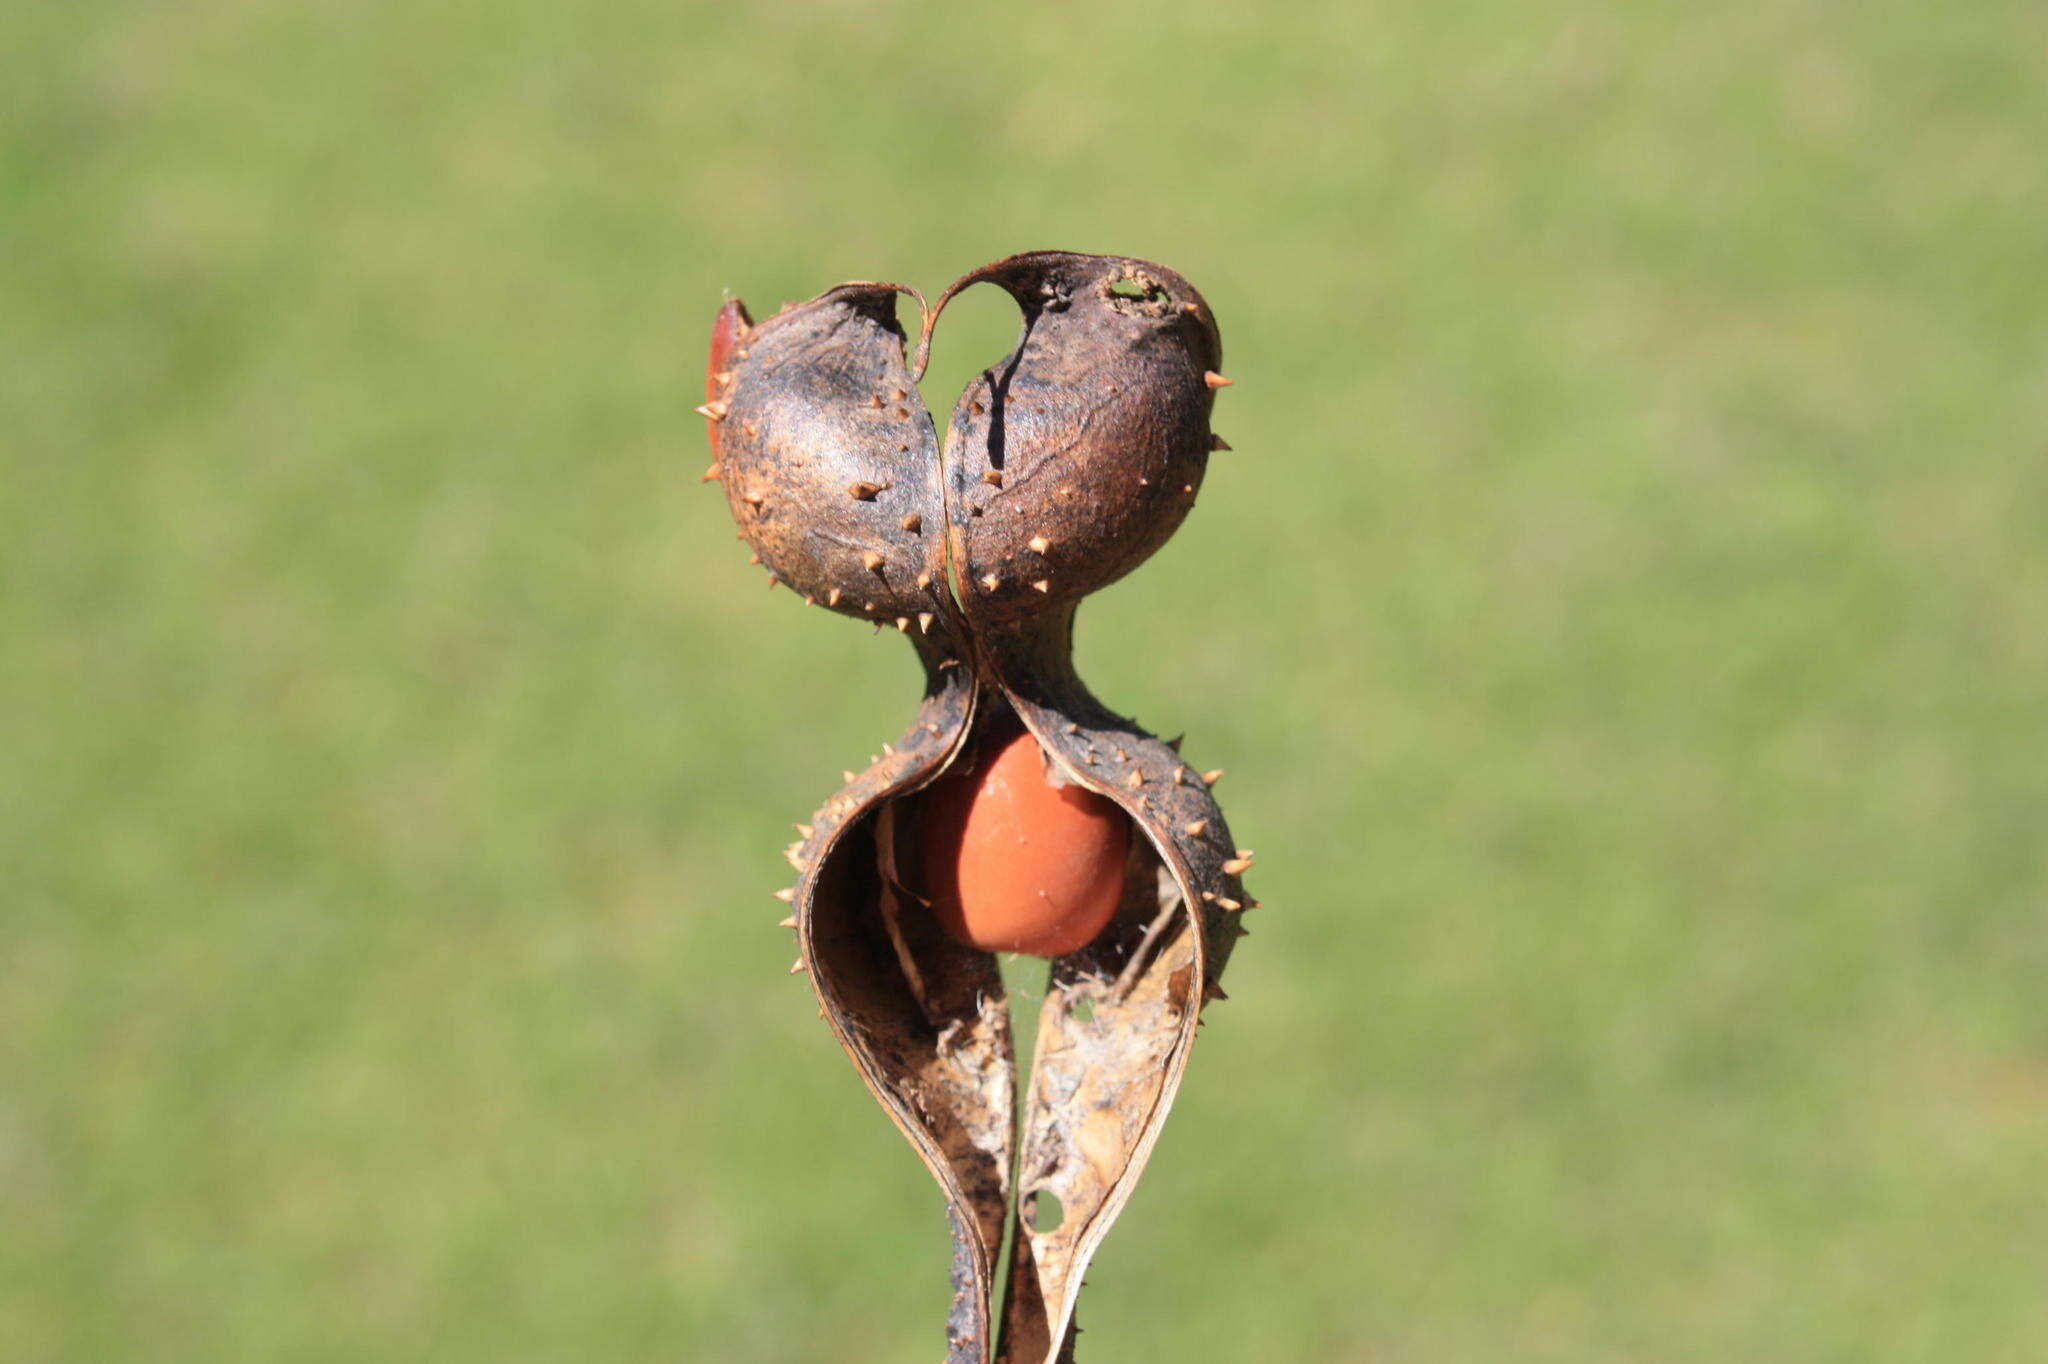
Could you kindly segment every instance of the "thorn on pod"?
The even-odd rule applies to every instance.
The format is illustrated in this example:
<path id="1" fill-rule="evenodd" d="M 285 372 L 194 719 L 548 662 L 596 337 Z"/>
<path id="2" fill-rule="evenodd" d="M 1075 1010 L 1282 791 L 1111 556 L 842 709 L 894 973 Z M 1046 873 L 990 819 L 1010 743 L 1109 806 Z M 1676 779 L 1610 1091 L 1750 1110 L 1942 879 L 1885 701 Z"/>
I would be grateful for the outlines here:
<path id="1" fill-rule="evenodd" d="M 902 633 L 908 634 L 910 629 L 910 618 L 906 616 L 896 618 L 896 628 Z"/>
<path id="2" fill-rule="evenodd" d="M 795 823 L 792 827 L 807 841 L 813 837 L 815 832 L 813 826 L 803 823 Z"/>
<path id="3" fill-rule="evenodd" d="M 1215 451 L 1230 451 L 1234 448 L 1221 436 L 1212 433 L 1210 440 L 1210 450 Z"/>
<path id="4" fill-rule="evenodd" d="M 935 614 L 930 612 L 919 613 L 917 618 L 922 633 L 929 634 L 931 626 L 935 618 Z"/>
<path id="5" fill-rule="evenodd" d="M 795 893 L 794 888 L 784 888 L 774 892 L 772 897 L 785 903 L 793 903 Z"/>
<path id="6" fill-rule="evenodd" d="M 846 784 L 852 784 L 856 779 L 856 774 L 850 770 L 842 770 L 842 776 Z"/>
<path id="7" fill-rule="evenodd" d="M 760 565 L 762 561 L 761 557 L 757 551 L 750 553 L 749 559 L 749 563 L 753 565 Z"/>
<path id="8" fill-rule="evenodd" d="M 717 373 L 714 377 L 715 382 L 722 387 L 732 383 L 735 376 L 733 372 L 728 370 Z"/>
<path id="9" fill-rule="evenodd" d="M 932 583 L 932 575 L 928 570 L 917 575 L 916 582 L 916 586 L 921 590 L 925 590 L 929 589 Z"/>
<path id="10" fill-rule="evenodd" d="M 1042 580 L 1035 580 L 1030 584 L 1034 590 L 1042 594 L 1049 594 L 1050 588 L 1049 580 L 1040 579 Z"/>
<path id="11" fill-rule="evenodd" d="M 981 474 L 981 481 L 986 484 L 999 489 L 1004 486 L 1004 476 L 1002 470 L 988 469 Z"/>
<path id="12" fill-rule="evenodd" d="M 790 929 L 796 928 L 797 924 L 797 919 L 795 915 L 791 915 L 778 922 L 777 926 L 781 928 Z"/>
<path id="13" fill-rule="evenodd" d="M 1213 390 L 1232 385 L 1233 381 L 1227 378 L 1217 371 L 1204 371 L 1204 381 L 1207 387 Z"/>
<path id="14" fill-rule="evenodd" d="M 729 410 L 729 404 L 723 401 L 715 401 L 699 406 L 693 410 L 711 420 L 722 422 L 725 418 Z"/>
<path id="15" fill-rule="evenodd" d="M 848 485 L 847 491 L 849 496 L 856 500 L 871 501 L 887 486 L 866 481 L 856 481 Z"/>
<path id="16" fill-rule="evenodd" d="M 1240 902 L 1227 897 L 1218 897 L 1215 903 L 1224 910 L 1235 912 L 1242 908 Z"/>
<path id="17" fill-rule="evenodd" d="M 742 495 L 742 500 L 751 506 L 758 508 L 765 503 L 765 496 L 757 490 L 749 490 Z"/>
<path id="18" fill-rule="evenodd" d="M 1254 859 L 1240 857 L 1227 860 L 1222 864 L 1222 871 L 1227 875 L 1238 876 L 1249 870 L 1254 864 Z"/>
<path id="19" fill-rule="evenodd" d="M 1048 538 L 1042 535 L 1032 536 L 1028 543 L 1031 550 L 1041 555 L 1045 554 L 1050 549 L 1050 542 Z"/>
<path id="20" fill-rule="evenodd" d="M 715 463 L 710 466 L 700 478 L 700 482 L 720 481 L 722 474 L 721 465 Z"/>
<path id="21" fill-rule="evenodd" d="M 1188 770 L 1184 764 L 1176 767 L 1173 775 L 1173 779 L 1176 784 L 1185 784 L 1186 777 Z"/>
<path id="22" fill-rule="evenodd" d="M 1126 783 L 1130 788 L 1137 789 L 1144 785 L 1144 775 L 1139 771 L 1133 768 L 1127 776 Z"/>
<path id="23" fill-rule="evenodd" d="M 800 871 L 805 870 L 805 865 L 800 853 L 803 843 L 795 843 L 785 849 L 785 858 L 793 867 Z"/>
<path id="24" fill-rule="evenodd" d="M 907 515 L 902 519 L 901 526 L 904 531 L 914 534 L 921 533 L 922 523 L 922 518 L 920 514 L 914 512 Z"/>
<path id="25" fill-rule="evenodd" d="M 801 957 L 791 964 L 788 973 L 792 975 L 802 973 L 807 969 L 805 963 Z"/>
<path id="26" fill-rule="evenodd" d="M 1201 774 L 1201 779 L 1204 785 L 1213 787 L 1225 774 L 1225 769 L 1219 768 L 1207 771 Z"/>
<path id="27" fill-rule="evenodd" d="M 1205 818 L 1191 821 L 1183 826 L 1185 833 L 1191 837 L 1200 837 L 1207 831 L 1209 821 Z"/>
<path id="28" fill-rule="evenodd" d="M 1210 903 L 1214 903 L 1218 898 L 1215 892 L 1205 890 L 1201 892 L 1200 897 L 1204 902 Z"/>
<path id="29" fill-rule="evenodd" d="M 862 561 L 865 568 L 880 575 L 886 561 L 884 556 L 878 552 L 870 550 L 863 553 Z"/>
<path id="30" fill-rule="evenodd" d="M 1229 999 L 1228 995 L 1217 981 L 1211 980 L 1205 982 L 1204 990 L 1205 1000 L 1220 1001 Z"/>
<path id="31" fill-rule="evenodd" d="M 980 578 L 980 583 L 986 591 L 992 592 L 996 590 L 1000 584 L 1000 579 L 996 574 L 990 573 Z"/>
<path id="32" fill-rule="evenodd" d="M 828 590 L 826 601 L 829 606 L 836 607 L 840 602 L 843 596 L 841 589 L 835 587 Z"/>

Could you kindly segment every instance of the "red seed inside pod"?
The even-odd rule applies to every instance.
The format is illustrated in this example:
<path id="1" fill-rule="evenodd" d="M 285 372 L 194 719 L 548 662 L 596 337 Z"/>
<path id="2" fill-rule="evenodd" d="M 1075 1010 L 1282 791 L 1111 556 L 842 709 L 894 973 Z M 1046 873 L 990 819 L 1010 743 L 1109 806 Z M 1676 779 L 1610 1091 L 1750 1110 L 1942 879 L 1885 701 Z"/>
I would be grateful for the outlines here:
<path id="1" fill-rule="evenodd" d="M 1075 951 L 1097 938 L 1114 915 L 1120 899 L 1131 829 L 1129 818 L 1114 802 L 1077 786 L 1055 786 L 1047 779 L 1045 755 L 1031 734 L 1013 720 L 984 735 L 972 770 L 949 775 L 929 789 L 921 800 L 919 859 L 923 887 L 944 930 L 960 944 L 986 951 L 1009 951 L 1051 957 Z"/>

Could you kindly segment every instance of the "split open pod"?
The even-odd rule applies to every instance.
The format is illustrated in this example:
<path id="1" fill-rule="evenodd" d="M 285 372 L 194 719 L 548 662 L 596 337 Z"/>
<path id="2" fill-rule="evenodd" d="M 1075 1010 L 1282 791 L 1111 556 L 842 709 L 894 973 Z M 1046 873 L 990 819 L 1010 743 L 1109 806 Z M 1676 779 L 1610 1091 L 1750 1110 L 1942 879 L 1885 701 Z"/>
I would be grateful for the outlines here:
<path id="1" fill-rule="evenodd" d="M 911 727 L 819 809 L 787 852 L 800 877 L 782 897 L 825 1017 L 872 1091 L 942 1185 L 954 1228 L 948 1364 L 1071 1360 L 1081 1276 L 1134 1186 L 1169 1110 L 1201 1018 L 1250 904 L 1241 880 L 1252 854 L 1236 847 L 1203 774 L 1165 743 L 1095 700 L 1071 665 L 1072 621 L 1081 598 L 1136 568 L 1174 532 L 1193 504 L 1213 449 L 1210 412 L 1222 379 L 1219 331 L 1204 299 L 1173 270 L 1127 257 L 1037 251 L 985 265 L 949 287 L 933 309 L 903 285 L 846 283 L 755 324 L 735 301 L 715 321 L 705 405 L 715 463 L 740 532 L 769 573 L 812 603 L 904 632 L 925 666 L 924 698 Z M 944 452 L 915 382 L 946 301 L 977 282 L 1007 290 L 1023 314 L 1017 347 L 973 382 L 954 408 Z M 1021 1121 L 1007 997 L 994 952 L 1026 951 L 1052 959 Z M 999 1334 L 992 1319 L 1006 1226 L 1015 1227 Z M 897 317 L 902 297 L 918 302 L 917 345 Z"/>

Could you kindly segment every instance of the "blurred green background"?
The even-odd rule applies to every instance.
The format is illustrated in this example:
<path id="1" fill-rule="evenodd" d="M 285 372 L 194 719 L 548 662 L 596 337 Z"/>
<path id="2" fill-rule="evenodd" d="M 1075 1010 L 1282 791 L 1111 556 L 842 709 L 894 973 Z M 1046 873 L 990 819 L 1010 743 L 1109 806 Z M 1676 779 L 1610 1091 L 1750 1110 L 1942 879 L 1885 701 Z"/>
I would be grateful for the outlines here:
<path id="1" fill-rule="evenodd" d="M 1082 1356 L 1099 1361 L 2041 1360 L 2048 1341 L 2048 14 L 2037 1 L 1513 4 L 921 6 L 441 0 L 404 4 L 156 3 L 7 6 L 0 182 L 0 752 L 0 1357 L 10 1361 L 917 1360 L 939 1356 L 947 1247 L 937 1195 L 818 1022 L 775 922 L 786 832 L 911 715 L 917 678 L 905 646 L 765 591 L 701 470 L 701 345 L 724 288 L 765 311 L 849 277 L 943 284 L 998 254 L 1048 246 L 1149 255 L 1193 277 L 1222 317 L 1230 376 L 1216 423 L 1233 443 L 1173 545 L 1083 613 L 1082 668 L 1102 695 L 1231 773 L 1221 788 L 1265 899 L 1146 1180 L 1090 1276 Z M 948 316 L 927 390 L 939 407 L 1009 343 L 1015 312 L 985 289 Z"/>

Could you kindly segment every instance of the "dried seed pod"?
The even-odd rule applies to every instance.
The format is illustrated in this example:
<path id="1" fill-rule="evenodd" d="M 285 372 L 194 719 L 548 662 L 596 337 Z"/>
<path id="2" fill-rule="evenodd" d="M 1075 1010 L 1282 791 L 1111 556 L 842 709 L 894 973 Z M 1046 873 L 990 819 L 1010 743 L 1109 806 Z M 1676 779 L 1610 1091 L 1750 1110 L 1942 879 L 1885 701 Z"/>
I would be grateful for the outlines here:
<path id="1" fill-rule="evenodd" d="M 1211 375 L 1220 363 L 1220 340 L 1212 315 L 1194 286 L 1173 271 L 1131 258 L 1044 251 L 1014 256 L 976 270 L 950 286 L 931 313 L 920 347 L 920 370 L 936 319 L 955 294 L 984 281 L 1005 289 L 1023 310 L 1023 330 L 1013 353 L 972 381 L 954 409 L 948 440 L 948 500 L 960 573 L 978 617 L 1037 616 L 1071 603 L 1132 571 L 1172 535 L 1193 504 L 1210 456 Z"/>
<path id="2" fill-rule="evenodd" d="M 1208 788 L 1175 750 L 1095 701 L 1071 668 L 1071 624 L 1080 598 L 1137 566 L 1181 523 L 1206 465 L 1221 343 L 1206 304 L 1179 274 L 1130 258 L 1039 252 L 999 261 L 955 282 L 939 305 L 975 281 L 1000 284 L 1021 304 L 1026 322 L 1017 350 L 971 385 L 956 409 L 943 481 L 932 425 L 909 377 L 890 285 L 846 284 L 755 326 L 731 303 L 715 323 L 706 415 L 734 517 L 772 573 L 843 613 L 901 620 L 926 669 L 926 695 L 914 725 L 805 824 L 790 856 L 801 874 L 791 896 L 801 957 L 829 1023 L 869 1086 L 934 1173 L 948 1199 L 954 1238 L 949 1364 L 1071 1359 L 1080 1278 L 1134 1185 L 1166 1117 L 1201 1015 L 1239 930 L 1245 866 Z M 1006 769 L 1076 790 L 1026 792 L 1009 817 L 1074 843 L 1087 865 L 1068 868 L 995 849 L 997 915 L 1033 912 L 999 869 L 1037 866 L 1047 896 L 1073 904 L 1011 938 L 975 931 L 968 840 L 990 837 L 964 811 Z M 1054 952 L 1012 1190 L 1015 1072 L 1006 995 L 994 957 L 974 943 Z M 1018 1222 L 999 1348 L 992 1340 L 991 1304 L 1007 1217 Z M 938 312 L 925 314 L 916 369 L 920 373 Z M 955 851 L 959 879 L 936 875 Z"/>
<path id="3" fill-rule="evenodd" d="M 755 324 L 748 324 L 742 304 L 729 303 L 716 320 L 704 410 L 711 425 L 714 453 L 739 530 L 774 575 L 803 595 L 848 615 L 885 622 L 943 609 L 943 546 L 922 528 L 942 522 L 935 428 L 905 364 L 905 335 L 895 317 L 896 294 L 916 292 L 894 284 L 844 284 Z"/>

